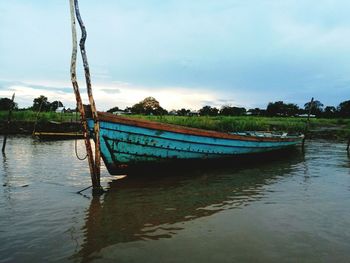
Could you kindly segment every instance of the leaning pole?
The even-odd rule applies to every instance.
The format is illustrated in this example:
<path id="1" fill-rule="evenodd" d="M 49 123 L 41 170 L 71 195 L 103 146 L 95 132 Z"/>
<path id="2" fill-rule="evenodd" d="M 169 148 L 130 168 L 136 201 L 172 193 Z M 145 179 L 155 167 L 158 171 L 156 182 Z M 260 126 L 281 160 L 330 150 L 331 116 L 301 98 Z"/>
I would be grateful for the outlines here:
<path id="1" fill-rule="evenodd" d="M 76 17 L 78 21 L 81 31 L 82 35 L 79 43 L 83 64 L 85 76 L 87 91 L 91 109 L 92 115 L 94 122 L 95 147 L 95 174 L 99 185 L 100 183 L 100 166 L 101 162 L 100 145 L 100 129 L 97 110 L 96 107 L 92 92 L 92 88 L 90 71 L 87 56 L 85 47 L 85 43 L 87 36 L 86 28 L 81 17 L 78 2 L 78 0 L 75 0 L 74 3 Z"/>
<path id="2" fill-rule="evenodd" d="M 100 184 L 100 173 L 97 173 L 96 170 L 94 158 L 91 143 L 88 134 L 88 128 L 86 116 L 79 89 L 79 86 L 77 80 L 76 72 L 77 50 L 77 38 L 75 16 L 75 5 L 74 0 L 70 0 L 70 14 L 71 18 L 72 40 L 72 51 L 70 72 L 71 76 L 71 80 L 78 110 L 79 111 L 82 125 L 84 140 L 87 154 L 90 173 L 93 190 L 93 194 L 98 194 L 104 191 L 103 190 Z"/>

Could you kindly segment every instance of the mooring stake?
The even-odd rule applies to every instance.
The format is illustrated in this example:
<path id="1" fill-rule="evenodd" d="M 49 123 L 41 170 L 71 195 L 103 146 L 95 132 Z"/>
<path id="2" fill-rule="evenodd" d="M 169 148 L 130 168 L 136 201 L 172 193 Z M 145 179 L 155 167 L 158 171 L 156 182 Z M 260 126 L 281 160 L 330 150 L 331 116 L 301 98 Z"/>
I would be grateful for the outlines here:
<path id="1" fill-rule="evenodd" d="M 11 119 L 12 111 L 14 107 L 14 103 L 15 93 L 13 93 L 11 101 L 9 108 L 8 115 L 7 125 L 3 141 L 2 152 L 3 153 L 5 153 L 5 150 L 7 141 L 7 137 L 9 132 Z"/>
<path id="2" fill-rule="evenodd" d="M 40 112 L 41 112 L 42 107 L 44 100 L 42 100 L 40 104 L 39 109 L 37 113 L 36 118 L 34 124 L 32 135 L 33 137 L 35 134 L 36 128 L 38 121 Z"/>
<path id="3" fill-rule="evenodd" d="M 71 80 L 73 87 L 74 92 L 76 99 L 77 107 L 79 111 L 82 124 L 83 133 L 86 149 L 88 160 L 91 178 L 93 190 L 93 195 L 98 193 L 102 194 L 103 190 L 100 184 L 100 175 L 95 167 L 95 163 L 94 159 L 90 140 L 88 136 L 88 128 L 86 116 L 82 101 L 80 94 L 79 87 L 77 80 L 76 73 L 77 47 L 77 38 L 75 18 L 75 0 L 70 0 L 71 30 L 72 28 L 72 44 L 71 69 L 70 68 L 71 76 Z"/>
<path id="4" fill-rule="evenodd" d="M 302 148 L 304 151 L 305 141 L 308 134 L 310 123 L 310 118 L 311 112 L 313 105 L 314 99 L 313 96 L 309 104 L 308 114 L 306 126 L 305 131 L 304 137 L 302 141 Z"/>

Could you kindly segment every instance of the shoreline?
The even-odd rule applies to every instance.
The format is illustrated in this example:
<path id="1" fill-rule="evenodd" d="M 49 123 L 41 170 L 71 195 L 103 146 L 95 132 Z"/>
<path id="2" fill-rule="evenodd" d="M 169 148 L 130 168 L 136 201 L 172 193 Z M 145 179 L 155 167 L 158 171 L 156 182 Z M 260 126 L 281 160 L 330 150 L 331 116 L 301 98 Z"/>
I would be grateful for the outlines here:
<path id="1" fill-rule="evenodd" d="M 306 134 L 307 138 L 312 139 L 318 139 L 341 140 L 346 140 L 350 137 L 349 131 L 347 127 L 343 125 L 330 126 L 324 125 L 317 125 L 316 127 L 312 127 Z M 36 123 L 35 132 L 48 132 L 69 133 L 80 132 L 82 131 L 80 122 L 66 122 L 44 121 Z M 30 135 L 33 133 L 35 122 L 33 121 L 12 121 L 8 130 L 6 121 L 0 121 L 0 135 L 8 134 L 9 135 Z M 182 125 L 185 126 L 192 126 L 190 125 Z"/>
<path id="2" fill-rule="evenodd" d="M 36 124 L 35 131 L 38 132 L 81 132 L 81 122 L 63 122 L 59 123 L 57 122 L 49 121 L 47 122 L 39 122 Z M 31 121 L 12 121 L 10 124 L 9 129 L 7 129 L 7 122 L 3 121 L 0 121 L 0 135 L 6 134 L 11 135 L 29 135 L 33 134 L 35 122 Z"/>

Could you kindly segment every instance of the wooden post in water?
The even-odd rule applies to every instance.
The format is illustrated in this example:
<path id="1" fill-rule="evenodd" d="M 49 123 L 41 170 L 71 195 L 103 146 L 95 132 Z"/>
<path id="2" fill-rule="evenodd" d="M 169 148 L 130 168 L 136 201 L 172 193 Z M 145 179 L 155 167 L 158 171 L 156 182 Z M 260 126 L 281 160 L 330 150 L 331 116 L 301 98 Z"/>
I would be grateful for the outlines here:
<path id="1" fill-rule="evenodd" d="M 36 135 L 35 134 L 37 124 L 39 116 L 40 113 L 42 108 L 43 103 L 43 99 L 40 104 L 39 109 L 37 113 L 33 129 L 32 136 Z"/>
<path id="2" fill-rule="evenodd" d="M 83 61 L 86 83 L 87 91 L 89 99 L 92 114 L 94 121 L 95 148 L 95 174 L 99 184 L 100 184 L 100 165 L 101 161 L 100 146 L 100 128 L 99 124 L 98 115 L 96 108 L 95 102 L 93 97 L 92 90 L 90 71 L 85 48 L 85 43 L 87 36 L 86 29 L 81 17 L 79 9 L 78 0 L 74 1 L 75 6 L 75 10 L 76 16 L 80 26 L 82 34 L 79 44 Z"/>
<path id="3" fill-rule="evenodd" d="M 15 93 L 13 93 L 11 101 L 9 108 L 8 116 L 7 125 L 4 137 L 2 149 L 2 153 L 5 153 L 6 144 L 7 140 L 7 136 L 9 131 L 11 119 L 12 111 L 14 107 L 14 103 Z"/>
<path id="4" fill-rule="evenodd" d="M 347 143 L 347 149 L 348 155 L 350 152 L 350 148 L 349 150 L 350 146 L 350 136 Z"/>
<path id="5" fill-rule="evenodd" d="M 308 133 L 310 124 L 310 118 L 311 112 L 313 105 L 314 99 L 312 96 L 312 98 L 309 105 L 308 114 L 307 121 L 306 125 L 304 139 L 303 137 L 302 144 L 302 149 L 304 149 L 306 137 Z"/>
<path id="6" fill-rule="evenodd" d="M 84 140 L 86 148 L 91 178 L 93 189 L 93 193 L 96 194 L 101 193 L 103 190 L 100 184 L 100 177 L 96 173 L 95 164 L 91 144 L 90 140 L 88 136 L 88 129 L 86 117 L 85 112 L 80 94 L 79 88 L 76 75 L 77 46 L 77 39 L 75 19 L 75 7 L 74 0 L 70 0 L 71 27 L 72 29 L 72 45 L 73 43 L 71 62 L 71 70 L 70 68 L 71 76 L 71 80 L 76 99 L 77 107 L 79 111 L 82 124 Z"/>

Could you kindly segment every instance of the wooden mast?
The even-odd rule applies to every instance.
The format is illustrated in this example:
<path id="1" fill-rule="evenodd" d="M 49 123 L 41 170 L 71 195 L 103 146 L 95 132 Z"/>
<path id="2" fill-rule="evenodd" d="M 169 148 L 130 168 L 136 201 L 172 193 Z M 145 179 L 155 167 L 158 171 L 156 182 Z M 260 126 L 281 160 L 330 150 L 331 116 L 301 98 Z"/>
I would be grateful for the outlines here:
<path id="1" fill-rule="evenodd" d="M 86 83 L 87 91 L 91 108 L 93 118 L 94 122 L 95 147 L 95 171 L 96 179 L 98 180 L 98 184 L 100 184 L 100 165 L 101 161 L 100 146 L 100 129 L 99 125 L 98 116 L 95 103 L 93 96 L 92 91 L 91 79 L 89 66 L 86 53 L 85 47 L 85 43 L 87 36 L 86 29 L 81 17 L 79 9 L 78 0 L 75 0 L 74 3 L 76 16 L 80 26 L 82 34 L 79 45 L 82 57 L 85 74 Z"/>
<path id="2" fill-rule="evenodd" d="M 86 117 L 80 93 L 76 75 L 77 46 L 77 39 L 75 17 L 75 13 L 74 0 L 70 0 L 70 10 L 71 20 L 72 36 L 72 40 L 73 48 L 72 46 L 71 66 L 70 70 L 71 76 L 71 80 L 73 87 L 74 92 L 76 99 L 77 107 L 79 111 L 82 124 L 84 140 L 87 154 L 91 178 L 93 189 L 95 193 L 99 192 L 102 188 L 101 188 L 99 176 L 97 176 L 95 166 L 93 154 L 90 140 L 88 136 L 88 129 Z"/>

